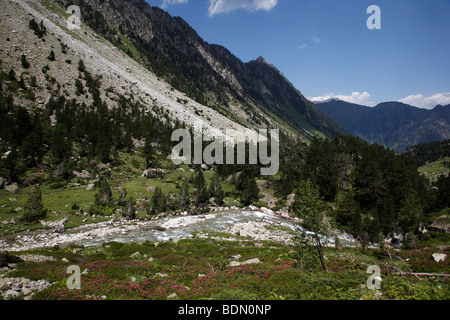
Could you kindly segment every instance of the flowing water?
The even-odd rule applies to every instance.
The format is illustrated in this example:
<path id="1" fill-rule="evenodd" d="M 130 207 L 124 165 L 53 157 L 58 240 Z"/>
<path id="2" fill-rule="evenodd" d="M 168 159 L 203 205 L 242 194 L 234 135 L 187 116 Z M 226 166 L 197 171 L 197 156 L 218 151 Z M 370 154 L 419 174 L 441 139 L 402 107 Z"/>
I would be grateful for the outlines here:
<path id="1" fill-rule="evenodd" d="M 139 228 L 121 233 L 79 241 L 81 245 L 88 246 L 100 245 L 103 243 L 113 241 L 125 243 L 140 243 L 148 241 L 155 242 L 166 241 L 172 239 L 180 239 L 185 238 L 195 232 L 202 231 L 214 231 L 221 232 L 238 223 L 255 222 L 262 223 L 265 225 L 276 225 L 289 228 L 294 231 L 310 234 L 310 232 L 304 230 L 296 223 L 292 221 L 254 211 L 234 211 L 230 212 L 217 213 L 200 216 L 171 217 L 148 223 L 145 228 Z M 353 246 L 353 243 L 346 241 L 344 238 L 341 242 L 343 246 Z M 328 241 L 329 245 L 334 245 L 334 240 L 330 239 Z M 158 226 L 164 228 L 154 228 Z"/>

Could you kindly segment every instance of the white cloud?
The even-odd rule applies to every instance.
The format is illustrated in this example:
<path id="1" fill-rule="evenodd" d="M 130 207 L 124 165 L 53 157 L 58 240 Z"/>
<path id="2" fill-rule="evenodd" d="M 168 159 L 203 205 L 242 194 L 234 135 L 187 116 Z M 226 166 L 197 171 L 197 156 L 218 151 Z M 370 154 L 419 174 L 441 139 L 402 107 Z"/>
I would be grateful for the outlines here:
<path id="1" fill-rule="evenodd" d="M 375 104 L 374 102 L 370 101 L 370 97 L 371 95 L 367 92 L 360 92 L 356 91 L 349 95 L 338 95 L 332 94 L 332 93 L 327 95 L 315 97 L 309 97 L 308 99 L 313 102 L 323 102 L 332 99 L 337 99 L 351 103 L 368 106 L 374 106 Z"/>
<path id="2" fill-rule="evenodd" d="M 251 12 L 261 10 L 269 11 L 273 9 L 277 4 L 279 0 L 209 0 L 210 5 L 208 10 L 210 17 L 216 14 L 225 13 L 233 11 L 240 9 L 245 9 Z"/>
<path id="3" fill-rule="evenodd" d="M 303 49 L 307 47 L 307 45 L 308 44 L 304 43 L 297 48 L 302 49 Z"/>
<path id="4" fill-rule="evenodd" d="M 419 94 L 407 96 L 407 97 L 400 100 L 399 101 L 416 107 L 428 109 L 432 109 L 436 106 L 440 104 L 441 105 L 446 105 L 450 104 L 450 92 L 445 92 L 443 93 L 438 93 L 434 95 L 427 97 L 419 93 Z"/>
<path id="5" fill-rule="evenodd" d="M 320 39 L 317 35 L 316 33 L 312 38 L 315 43 L 318 43 L 322 41 L 322 39 Z"/>
<path id="6" fill-rule="evenodd" d="M 188 0 L 163 0 L 162 3 L 161 8 L 163 8 L 163 9 L 170 5 L 179 4 L 183 4 L 188 2 Z"/>

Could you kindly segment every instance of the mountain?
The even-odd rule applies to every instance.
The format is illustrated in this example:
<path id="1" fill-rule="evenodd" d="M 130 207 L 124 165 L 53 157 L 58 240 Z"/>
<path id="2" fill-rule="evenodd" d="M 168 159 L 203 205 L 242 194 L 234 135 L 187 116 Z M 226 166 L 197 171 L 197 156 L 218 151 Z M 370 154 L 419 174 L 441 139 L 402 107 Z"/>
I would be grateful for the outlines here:
<path id="1" fill-rule="evenodd" d="M 173 17 L 159 7 L 152 7 L 143 0 L 57 0 L 64 9 L 70 5 L 78 5 L 81 9 L 83 22 L 107 40 L 127 53 L 161 79 L 200 104 L 207 106 L 234 121 L 247 127 L 256 128 L 277 126 L 289 132 L 297 134 L 307 140 L 316 135 L 332 136 L 345 132 L 311 103 L 292 85 L 277 68 L 260 57 L 247 63 L 243 62 L 222 46 L 207 43 L 181 17 Z"/>
<path id="2" fill-rule="evenodd" d="M 442 140 L 450 138 L 450 105 L 446 106 L 436 106 L 433 110 L 421 109 L 399 102 L 388 102 L 382 103 L 372 108 L 335 99 L 322 103 L 317 103 L 316 106 L 346 130 L 352 134 L 364 139 L 370 143 L 377 143 L 393 149 L 397 152 L 402 152 L 407 148 L 418 144 Z"/>

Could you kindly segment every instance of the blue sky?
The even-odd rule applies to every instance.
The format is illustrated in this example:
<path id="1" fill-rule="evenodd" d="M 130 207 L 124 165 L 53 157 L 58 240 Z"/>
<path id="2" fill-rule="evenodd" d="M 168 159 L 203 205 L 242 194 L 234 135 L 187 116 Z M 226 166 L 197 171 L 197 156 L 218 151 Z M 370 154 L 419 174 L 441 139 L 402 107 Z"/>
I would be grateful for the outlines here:
<path id="1" fill-rule="evenodd" d="M 307 97 L 315 101 L 335 97 L 348 101 L 371 106 L 384 101 L 400 101 L 424 108 L 431 108 L 438 104 L 450 104 L 450 0 L 260 0 L 146 0 L 150 5 L 161 7 L 173 16 L 179 16 L 186 20 L 206 42 L 223 45 L 239 58 L 246 62 L 261 56 L 273 64 Z M 381 30 L 368 30 L 366 22 L 371 15 L 366 12 L 369 5 L 377 5 L 381 10 Z"/>

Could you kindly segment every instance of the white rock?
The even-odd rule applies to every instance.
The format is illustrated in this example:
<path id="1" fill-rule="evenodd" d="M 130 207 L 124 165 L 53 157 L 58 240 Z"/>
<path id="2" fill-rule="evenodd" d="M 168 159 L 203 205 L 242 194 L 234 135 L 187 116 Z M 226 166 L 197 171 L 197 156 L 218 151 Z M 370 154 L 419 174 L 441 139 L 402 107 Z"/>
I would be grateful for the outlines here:
<path id="1" fill-rule="evenodd" d="M 447 255 L 442 253 L 434 253 L 432 256 L 436 262 L 445 261 L 447 257 Z"/>
<path id="2" fill-rule="evenodd" d="M 262 207 L 258 210 L 261 212 L 267 215 L 272 215 L 272 216 L 276 214 L 270 209 L 263 207 Z"/>
<path id="3" fill-rule="evenodd" d="M 20 292 L 13 290 L 8 290 L 4 295 L 5 300 L 9 300 L 15 297 L 18 297 L 20 294 Z"/>
<path id="4" fill-rule="evenodd" d="M 174 294 L 170 294 L 167 298 L 168 299 L 178 299 L 178 297 L 176 293 L 172 293 Z"/>
<path id="5" fill-rule="evenodd" d="M 262 262 L 257 258 L 253 258 L 255 259 L 252 259 L 242 262 L 242 264 L 258 264 Z"/>
<path id="6" fill-rule="evenodd" d="M 138 259 L 141 255 L 140 252 L 135 252 L 134 254 L 130 255 L 130 258 L 134 259 Z"/>
<path id="7" fill-rule="evenodd" d="M 237 255 L 235 255 L 230 258 L 234 261 L 237 261 L 241 259 L 243 257 L 239 254 Z"/>

